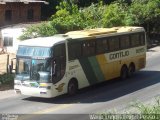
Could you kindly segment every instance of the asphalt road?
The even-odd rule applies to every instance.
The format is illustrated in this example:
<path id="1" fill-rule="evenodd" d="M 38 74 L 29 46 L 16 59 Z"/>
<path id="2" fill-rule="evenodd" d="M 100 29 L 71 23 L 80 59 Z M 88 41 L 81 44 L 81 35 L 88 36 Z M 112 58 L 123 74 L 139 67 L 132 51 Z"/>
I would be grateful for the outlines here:
<path id="1" fill-rule="evenodd" d="M 137 101 L 145 102 L 150 101 L 156 97 L 160 95 L 160 53 L 155 55 L 147 58 L 147 63 L 146 68 L 136 73 L 133 77 L 123 81 L 117 79 L 109 81 L 87 88 L 80 90 L 78 94 L 72 97 L 65 95 L 50 99 L 39 98 L 23 96 L 18 96 L 4 99 L 0 100 L 0 112 L 3 115 L 0 115 L 0 119 L 4 117 L 17 117 L 21 120 L 72 120 L 89 120 L 92 113 L 99 113 L 111 111 L 115 109 L 119 113 L 127 108 L 130 103 Z M 30 115 L 16 116 L 14 114 L 28 114 Z M 8 116 L 5 114 L 11 114 L 15 116 Z"/>

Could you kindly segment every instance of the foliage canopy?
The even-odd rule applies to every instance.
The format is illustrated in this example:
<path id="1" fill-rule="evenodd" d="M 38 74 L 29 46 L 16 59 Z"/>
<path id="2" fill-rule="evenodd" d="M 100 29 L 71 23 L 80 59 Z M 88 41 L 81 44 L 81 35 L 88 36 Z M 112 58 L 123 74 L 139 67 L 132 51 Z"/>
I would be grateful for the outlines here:
<path id="1" fill-rule="evenodd" d="M 65 0 L 67 1 L 63 1 L 56 7 L 57 11 L 54 15 L 53 14 L 49 20 L 49 21 L 41 23 L 42 24 L 31 26 L 33 27 L 28 28 L 20 38 L 21 40 L 26 39 L 34 37 L 45 36 L 51 36 L 58 33 L 64 33 L 70 31 L 84 29 L 100 27 L 104 27 L 123 26 L 127 25 L 138 26 L 142 26 L 147 29 L 145 30 L 148 32 L 156 32 L 160 30 L 160 22 L 159 24 L 160 16 L 160 0 L 134 0 L 130 3 L 126 2 L 126 0 L 116 0 L 110 4 L 104 4 L 106 3 L 102 0 L 97 0 L 100 2 L 96 3 L 92 3 L 90 6 L 81 8 L 76 0 Z"/>

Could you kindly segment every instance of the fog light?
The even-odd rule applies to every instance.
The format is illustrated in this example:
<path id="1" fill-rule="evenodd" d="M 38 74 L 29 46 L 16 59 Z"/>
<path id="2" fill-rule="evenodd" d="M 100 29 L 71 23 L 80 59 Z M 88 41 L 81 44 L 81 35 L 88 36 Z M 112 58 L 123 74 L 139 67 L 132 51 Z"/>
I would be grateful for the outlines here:
<path id="1" fill-rule="evenodd" d="M 47 92 L 40 92 L 40 94 L 47 94 Z"/>
<path id="2" fill-rule="evenodd" d="M 51 89 L 51 86 L 41 86 L 38 88 L 42 88 Z"/>
<path id="3" fill-rule="evenodd" d="M 17 94 L 21 94 L 21 91 L 19 89 L 15 89 L 16 93 Z"/>

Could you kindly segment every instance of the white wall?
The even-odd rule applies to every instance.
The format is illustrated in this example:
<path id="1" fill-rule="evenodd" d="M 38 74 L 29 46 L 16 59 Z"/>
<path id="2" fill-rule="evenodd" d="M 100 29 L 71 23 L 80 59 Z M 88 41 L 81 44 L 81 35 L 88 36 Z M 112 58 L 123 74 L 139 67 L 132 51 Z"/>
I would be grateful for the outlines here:
<path id="1" fill-rule="evenodd" d="M 20 35 L 22 35 L 23 32 L 25 28 L 6 28 L 1 30 L 2 36 L 2 45 L 4 41 L 4 37 L 12 37 L 13 39 L 13 46 L 9 46 L 5 47 L 7 50 L 7 52 L 12 53 L 16 53 L 18 48 L 18 46 L 20 42 L 20 40 L 18 39 Z"/>

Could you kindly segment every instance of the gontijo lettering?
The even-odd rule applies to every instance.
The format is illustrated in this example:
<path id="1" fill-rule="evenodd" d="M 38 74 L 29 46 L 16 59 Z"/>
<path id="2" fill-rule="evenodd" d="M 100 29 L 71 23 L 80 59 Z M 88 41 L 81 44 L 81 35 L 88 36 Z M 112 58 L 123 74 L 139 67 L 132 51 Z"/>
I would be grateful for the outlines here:
<path id="1" fill-rule="evenodd" d="M 129 56 L 129 51 L 123 51 L 115 53 L 109 55 L 110 60 L 116 59 L 124 57 Z"/>

